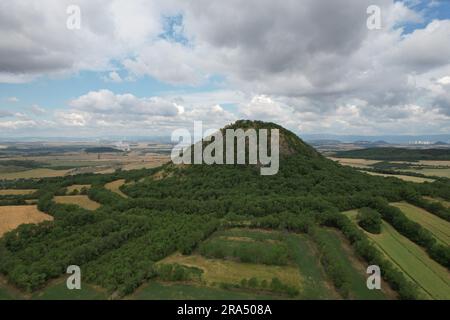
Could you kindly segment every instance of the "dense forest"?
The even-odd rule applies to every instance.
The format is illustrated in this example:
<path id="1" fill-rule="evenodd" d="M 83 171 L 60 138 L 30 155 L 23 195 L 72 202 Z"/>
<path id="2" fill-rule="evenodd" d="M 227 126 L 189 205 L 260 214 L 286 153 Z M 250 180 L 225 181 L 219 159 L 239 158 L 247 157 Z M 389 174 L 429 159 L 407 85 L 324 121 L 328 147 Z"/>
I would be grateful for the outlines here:
<path id="1" fill-rule="evenodd" d="M 381 219 L 389 222 L 396 230 L 425 249 L 431 258 L 447 268 L 450 267 L 450 249 L 437 243 L 427 230 L 410 220 L 398 209 L 389 205 L 391 201 L 406 200 L 450 221 L 450 210 L 439 204 L 426 201 L 421 196 L 431 196 L 450 200 L 450 180 L 443 178 L 432 183 L 414 184 L 395 179 L 368 175 L 326 159 L 292 133 L 274 124 L 259 122 L 239 121 L 227 128 L 278 128 L 280 132 L 280 169 L 277 175 L 261 176 L 258 166 L 246 165 L 200 165 L 178 166 L 167 164 L 159 168 L 128 171 L 117 171 L 113 174 L 101 175 L 90 174 L 34 180 L 2 181 L 0 188 L 34 188 L 39 190 L 33 196 L 39 199 L 38 209 L 53 216 L 54 221 L 33 225 L 24 225 L 4 235 L 0 242 L 0 273 L 6 276 L 11 283 L 24 290 L 33 291 L 42 287 L 51 279 L 62 275 L 69 264 L 77 264 L 85 271 L 86 280 L 102 287 L 119 297 L 129 294 L 145 281 L 157 276 L 172 277 L 173 270 L 163 270 L 154 263 L 177 250 L 186 255 L 197 249 L 209 258 L 233 254 L 239 261 L 285 264 L 289 254 L 283 246 L 260 246 L 249 244 L 232 250 L 216 240 L 206 240 L 216 230 L 239 225 L 244 221 L 251 227 L 284 230 L 290 232 L 308 233 L 319 246 L 327 272 L 342 295 L 346 296 L 346 280 L 333 252 L 317 231 L 318 225 L 338 228 L 350 242 L 359 256 L 369 263 L 379 265 L 385 280 L 405 299 L 419 298 L 416 289 L 368 240 L 364 233 L 341 212 L 352 209 L 366 208 L 359 218 L 361 225 L 376 233 Z M 93 213 L 73 205 L 56 204 L 52 199 L 55 195 L 64 194 L 67 187 L 74 184 L 90 184 L 91 188 L 87 191 L 89 198 L 103 205 Z M 120 188 L 129 198 L 125 198 L 104 188 L 105 183 L 124 178 L 127 183 Z M 271 285 L 278 290 L 289 290 L 275 280 Z M 177 275 L 183 279 L 187 271 L 174 267 Z M 242 283 L 242 287 L 262 285 L 247 280 Z M 246 254 L 250 250 L 262 253 L 256 256 Z M 13 199 L 0 196 L 0 201 L 9 201 Z"/>

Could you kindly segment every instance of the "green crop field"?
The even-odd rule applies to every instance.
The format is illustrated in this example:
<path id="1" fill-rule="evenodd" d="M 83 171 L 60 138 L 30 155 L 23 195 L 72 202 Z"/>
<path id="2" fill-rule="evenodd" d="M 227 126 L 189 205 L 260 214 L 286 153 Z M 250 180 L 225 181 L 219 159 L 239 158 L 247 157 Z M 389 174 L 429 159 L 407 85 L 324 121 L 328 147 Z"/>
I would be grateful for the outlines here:
<path id="1" fill-rule="evenodd" d="M 80 290 L 75 289 L 73 290 L 69 290 L 66 285 L 65 279 L 58 279 L 58 280 L 50 284 L 42 290 L 38 291 L 32 295 L 32 300 L 103 300 L 108 298 L 108 295 L 102 290 L 97 289 L 92 286 L 83 283 Z"/>
<path id="2" fill-rule="evenodd" d="M 430 258 L 423 249 L 400 234 L 391 226 L 387 223 L 383 221 L 381 234 L 377 235 L 365 232 L 380 250 L 384 253 L 386 257 L 394 263 L 409 279 L 417 284 L 425 298 L 438 299 L 450 299 L 450 274 L 448 270 Z M 346 212 L 352 217 L 356 216 L 357 210 Z"/>
<path id="3" fill-rule="evenodd" d="M 449 208 L 450 208 L 450 201 L 446 201 L 442 199 L 428 197 L 426 196 L 422 197 L 427 200 L 432 202 L 436 202 L 441 203 L 444 207 Z"/>
<path id="4" fill-rule="evenodd" d="M 340 259 L 338 262 L 342 265 L 347 272 L 346 276 L 349 280 L 350 286 L 349 284 L 350 297 L 354 299 L 372 300 L 379 299 L 388 299 L 388 296 L 383 291 L 377 290 L 368 290 L 366 283 L 367 275 L 364 271 L 366 266 L 359 262 L 346 242 L 346 241 L 336 230 L 321 228 L 319 231 L 319 235 L 322 241 L 326 242 L 338 255 Z"/>
<path id="5" fill-rule="evenodd" d="M 287 234 L 285 240 L 289 248 L 292 258 L 297 265 L 303 277 L 303 289 L 301 294 L 304 299 L 338 299 L 339 295 L 334 288 L 332 283 L 328 279 L 320 263 L 320 255 L 314 243 L 310 240 L 308 236 L 299 234 Z"/>
<path id="6" fill-rule="evenodd" d="M 183 299 L 190 300 L 267 300 L 281 298 L 278 296 L 273 296 L 266 294 L 260 294 L 252 292 L 246 292 L 234 290 L 227 290 L 203 286 L 199 286 L 190 284 L 168 283 L 162 283 L 154 281 L 151 281 L 140 288 L 131 296 L 127 297 L 128 299 L 143 300 L 164 300 L 168 299 L 181 300 Z"/>
<path id="7" fill-rule="evenodd" d="M 433 176 L 450 178 L 450 168 L 424 168 L 422 169 L 409 169 L 404 171 L 406 171 L 418 173 L 428 176 Z"/>
<path id="8" fill-rule="evenodd" d="M 410 219 L 420 224 L 425 228 L 429 230 L 440 243 L 446 245 L 450 245 L 450 223 L 423 209 L 410 204 L 405 202 L 400 202 L 397 203 L 390 204 L 398 208 Z"/>

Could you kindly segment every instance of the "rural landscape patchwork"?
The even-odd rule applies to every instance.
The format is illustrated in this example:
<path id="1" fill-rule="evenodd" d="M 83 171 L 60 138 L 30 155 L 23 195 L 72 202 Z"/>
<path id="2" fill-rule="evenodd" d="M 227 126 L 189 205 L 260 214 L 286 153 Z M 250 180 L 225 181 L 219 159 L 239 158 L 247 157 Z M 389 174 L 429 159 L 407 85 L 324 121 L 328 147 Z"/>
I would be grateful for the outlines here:
<path id="1" fill-rule="evenodd" d="M 331 1 L 178 1 L 24 1 L 2 0 L 0 4 L 0 300 L 450 300 L 450 3 L 446 1 L 341 0 Z"/>

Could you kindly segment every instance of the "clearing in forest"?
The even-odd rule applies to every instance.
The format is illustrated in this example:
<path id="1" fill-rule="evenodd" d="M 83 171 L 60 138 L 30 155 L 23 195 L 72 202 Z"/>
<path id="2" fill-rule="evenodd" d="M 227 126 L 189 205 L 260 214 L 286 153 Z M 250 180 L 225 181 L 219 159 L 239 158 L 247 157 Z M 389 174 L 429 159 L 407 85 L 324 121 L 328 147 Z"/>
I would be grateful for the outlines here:
<path id="1" fill-rule="evenodd" d="M 67 187 L 67 194 L 73 193 L 74 191 L 81 192 L 83 188 L 84 189 L 90 189 L 91 187 L 91 185 L 89 184 L 75 184 L 77 185 L 72 185 Z"/>
<path id="2" fill-rule="evenodd" d="M 35 189 L 4 189 L 0 190 L 0 196 L 7 195 L 28 195 L 32 194 L 38 190 Z"/>
<path id="3" fill-rule="evenodd" d="M 64 204 L 72 204 L 77 205 L 85 209 L 90 210 L 94 210 L 98 209 L 101 205 L 93 200 L 89 199 L 89 197 L 85 195 L 75 195 L 71 196 L 56 196 L 52 199 L 57 203 Z"/>
<path id="4" fill-rule="evenodd" d="M 42 212 L 38 210 L 36 205 L 23 205 L 21 206 L 0 206 L 0 237 L 5 233 L 12 230 L 16 228 L 22 224 L 39 223 L 45 221 L 49 221 L 53 220 L 53 217 Z"/>
<path id="5" fill-rule="evenodd" d="M 175 263 L 190 267 L 195 267 L 203 270 L 202 279 L 212 286 L 222 283 L 231 284 L 240 284 L 243 279 L 257 278 L 260 281 L 265 280 L 269 282 L 276 276 L 282 283 L 290 285 L 299 289 L 301 288 L 302 278 L 298 270 L 295 266 L 272 266 L 249 263 L 242 263 L 233 261 L 218 259 L 208 259 L 196 254 L 187 256 L 177 253 L 164 259 L 159 262 L 169 264 Z"/>
<path id="6" fill-rule="evenodd" d="M 125 198 L 129 197 L 121 191 L 120 188 L 121 186 L 125 184 L 125 179 L 120 179 L 108 183 L 104 186 L 106 189 L 111 191 Z"/>

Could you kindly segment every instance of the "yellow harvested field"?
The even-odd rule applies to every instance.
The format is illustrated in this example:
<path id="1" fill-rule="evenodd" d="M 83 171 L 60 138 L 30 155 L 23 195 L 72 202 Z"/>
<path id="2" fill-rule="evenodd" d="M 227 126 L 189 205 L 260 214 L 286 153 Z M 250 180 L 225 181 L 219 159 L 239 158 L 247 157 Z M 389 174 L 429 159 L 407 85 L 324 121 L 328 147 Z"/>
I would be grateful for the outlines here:
<path id="1" fill-rule="evenodd" d="M 417 162 L 421 165 L 434 166 L 446 166 L 450 167 L 450 161 L 448 160 L 421 160 Z"/>
<path id="2" fill-rule="evenodd" d="M 434 180 L 435 179 L 426 178 L 411 176 L 402 175 L 390 174 L 383 174 L 374 172 L 366 171 L 360 171 L 370 175 L 388 177 L 394 177 L 405 181 L 419 183 L 429 182 L 433 182 Z"/>
<path id="3" fill-rule="evenodd" d="M 126 171 L 131 170 L 142 169 L 146 169 L 158 167 L 166 163 L 170 160 L 170 157 L 165 156 L 163 157 L 155 157 L 153 158 L 149 161 L 145 161 L 129 163 L 124 165 L 122 169 Z"/>
<path id="4" fill-rule="evenodd" d="M 76 190 L 79 192 L 84 188 L 86 189 L 90 189 L 91 187 L 90 183 L 85 185 L 72 185 L 68 187 L 67 188 L 67 193 L 70 193 Z"/>
<path id="5" fill-rule="evenodd" d="M 5 195 L 29 195 L 34 193 L 38 189 L 2 189 L 4 190 L 0 190 L 0 196 Z"/>
<path id="6" fill-rule="evenodd" d="M 105 188 L 125 198 L 129 197 L 121 191 L 120 188 L 121 186 L 125 184 L 125 179 L 119 179 L 106 184 L 105 183 Z"/>
<path id="7" fill-rule="evenodd" d="M 56 196 L 52 199 L 57 203 L 64 204 L 72 204 L 77 205 L 85 209 L 90 210 L 94 210 L 98 209 L 101 205 L 98 203 L 88 198 L 88 196 L 84 195 L 76 195 L 72 196 Z"/>
<path id="8" fill-rule="evenodd" d="M 381 161 L 376 160 L 358 159 L 344 158 L 340 158 L 328 157 L 328 159 L 339 162 L 342 165 L 344 165 L 359 168 L 367 168 L 374 164 L 375 164 Z"/>
<path id="9" fill-rule="evenodd" d="M 418 173 L 428 176 L 444 177 L 449 178 L 450 178 L 450 168 L 425 168 L 421 169 L 409 169 L 404 171 L 406 171 Z"/>
<path id="10" fill-rule="evenodd" d="M 38 210 L 36 205 L 23 205 L 21 206 L 0 206 L 0 237 L 5 233 L 12 230 L 16 228 L 21 224 L 38 223 L 45 221 L 49 221 L 53 220 L 53 217 L 42 212 Z"/>
<path id="11" fill-rule="evenodd" d="M 24 179 L 37 178 L 56 177 L 63 176 L 67 174 L 70 170 L 55 170 L 44 168 L 38 168 L 40 169 L 35 169 L 24 171 L 17 172 L 5 173 L 0 174 L 0 180 L 5 180 Z"/>
<path id="12" fill-rule="evenodd" d="M 297 266 L 273 266 L 257 264 L 234 262 L 234 261 L 215 259 L 207 259 L 199 255 L 193 255 L 185 256 L 177 253 L 162 260 L 157 263 L 176 263 L 190 267 L 196 267 L 203 270 L 202 280 L 211 285 L 215 283 L 223 283 L 238 284 L 243 279 L 249 279 L 254 277 L 260 280 L 265 280 L 269 282 L 275 277 L 279 278 L 283 283 L 300 288 L 302 285 L 303 280 Z"/>

